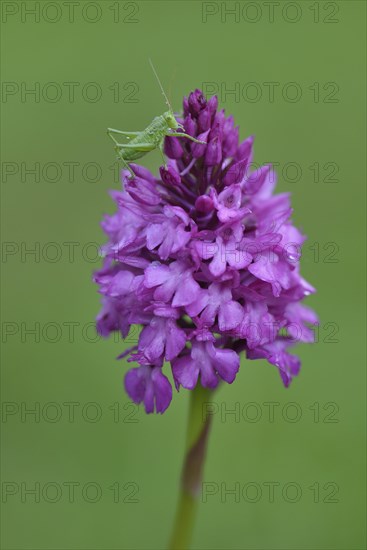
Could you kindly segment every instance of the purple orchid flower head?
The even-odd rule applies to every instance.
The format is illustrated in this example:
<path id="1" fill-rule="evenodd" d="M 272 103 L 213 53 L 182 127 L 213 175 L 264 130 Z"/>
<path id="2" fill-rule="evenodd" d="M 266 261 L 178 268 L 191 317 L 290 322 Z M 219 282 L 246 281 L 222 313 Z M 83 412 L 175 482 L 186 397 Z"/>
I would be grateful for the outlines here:
<path id="1" fill-rule="evenodd" d="M 298 357 L 289 353 L 289 348 L 297 342 L 313 342 L 313 332 L 310 326 L 318 323 L 315 313 L 301 304 L 302 299 L 316 290 L 299 275 L 300 250 L 305 238 L 292 224 L 289 194 L 273 194 L 276 182 L 271 165 L 252 170 L 253 136 L 239 143 L 239 131 L 232 119 L 219 110 L 216 96 L 207 101 L 200 90 L 196 90 L 183 100 L 183 117 L 178 121 L 188 134 L 207 144 L 197 144 L 185 138 L 167 137 L 165 141 L 166 166 L 160 167 L 160 178 L 156 177 L 143 167 L 133 164 L 134 178 L 127 169 L 122 171 L 123 190 L 111 193 L 118 210 L 105 218 L 101 226 L 109 238 L 104 250 L 104 266 L 94 276 L 103 297 L 103 307 L 97 318 L 97 329 L 104 338 L 116 330 L 126 337 L 132 324 L 143 325 L 137 346 L 124 354 L 139 365 L 125 374 L 125 388 L 132 401 L 144 404 L 147 413 L 165 411 L 172 399 L 172 386 L 163 371 L 170 368 L 163 363 L 170 363 L 175 387 L 192 390 L 199 383 L 206 388 L 214 388 L 223 381 L 232 384 L 239 369 L 241 351 L 250 359 L 264 359 L 277 367 L 284 385 L 288 386 L 301 367 Z"/>

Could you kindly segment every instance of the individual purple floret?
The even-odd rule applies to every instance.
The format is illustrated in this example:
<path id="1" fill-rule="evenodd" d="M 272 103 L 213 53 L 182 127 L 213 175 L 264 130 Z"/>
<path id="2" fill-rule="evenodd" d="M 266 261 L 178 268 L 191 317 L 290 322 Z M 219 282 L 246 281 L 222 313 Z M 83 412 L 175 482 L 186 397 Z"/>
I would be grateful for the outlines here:
<path id="1" fill-rule="evenodd" d="M 155 178 L 146 168 L 133 164 L 134 178 L 127 169 L 122 172 L 123 190 L 111 192 L 118 208 L 116 213 L 105 217 L 102 226 L 109 239 L 104 248 L 104 267 L 94 275 L 104 302 L 97 320 L 97 330 L 104 337 L 117 330 L 125 338 L 133 324 L 143 325 L 138 342 L 127 361 L 136 361 L 139 366 L 128 371 L 125 377 L 125 389 L 135 403 L 143 402 L 147 412 L 164 412 L 172 400 L 172 387 L 164 373 L 164 361 L 170 363 L 176 389 L 183 387 L 191 390 L 199 383 L 208 388 L 215 388 L 222 380 L 232 384 L 240 367 L 239 353 L 244 350 L 248 359 L 264 359 L 277 367 L 286 387 L 300 370 L 300 360 L 287 349 L 297 342 L 313 342 L 313 332 L 309 326 L 318 322 L 314 312 L 299 302 L 315 290 L 299 274 L 300 249 L 305 238 L 292 224 L 289 193 L 274 195 L 275 175 L 270 165 L 254 170 L 252 163 L 253 137 L 239 143 L 239 131 L 232 118 L 217 110 L 217 98 L 205 99 L 198 89 L 183 100 L 183 118 L 179 120 L 188 134 L 207 143 L 198 145 L 185 138 L 166 137 L 165 153 L 169 160 L 166 167 L 160 167 L 160 179 Z"/>

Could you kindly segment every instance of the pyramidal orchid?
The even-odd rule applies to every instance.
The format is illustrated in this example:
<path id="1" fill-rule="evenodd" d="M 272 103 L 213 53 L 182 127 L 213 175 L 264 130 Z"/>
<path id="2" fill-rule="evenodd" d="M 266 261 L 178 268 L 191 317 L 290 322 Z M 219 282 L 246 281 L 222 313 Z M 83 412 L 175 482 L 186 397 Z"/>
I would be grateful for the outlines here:
<path id="1" fill-rule="evenodd" d="M 196 90 L 183 100 L 183 116 L 178 120 L 186 133 L 205 143 L 195 143 L 185 138 L 169 137 L 165 139 L 166 165 L 160 168 L 159 178 L 142 166 L 131 164 L 135 177 L 127 170 L 122 171 L 123 190 L 111 192 L 118 209 L 113 215 L 106 216 L 101 226 L 109 239 L 104 248 L 104 265 L 94 276 L 103 297 L 103 305 L 97 319 L 98 332 L 105 337 L 117 330 L 125 339 L 132 325 L 142 325 L 137 345 L 120 356 L 136 364 L 125 375 L 125 390 L 135 403 L 143 403 L 147 413 L 163 413 L 171 403 L 173 390 L 166 373 L 171 369 L 175 389 L 184 388 L 192 392 L 186 457 L 183 475 L 183 490 L 172 548 L 184 548 L 189 539 L 189 522 L 181 519 L 187 512 L 187 499 L 194 499 L 198 492 L 210 418 L 203 427 L 199 403 L 209 400 L 212 390 L 222 383 L 233 384 L 239 371 L 241 352 L 248 360 L 264 359 L 277 369 L 286 387 L 300 371 L 300 360 L 289 350 L 296 342 L 313 342 L 313 332 L 309 326 L 317 323 L 315 312 L 301 304 L 304 297 L 314 292 L 314 288 L 301 277 L 299 267 L 300 251 L 305 238 L 290 220 L 292 212 L 288 193 L 274 194 L 276 179 L 270 164 L 254 170 L 252 136 L 239 143 L 239 129 L 223 110 L 219 110 L 216 96 L 207 101 L 200 90 Z"/>
<path id="2" fill-rule="evenodd" d="M 217 97 L 208 100 L 197 90 L 184 99 L 182 124 L 188 134 L 208 144 L 197 144 L 183 138 L 167 137 L 165 143 L 167 166 L 160 167 L 160 178 L 156 178 L 145 168 L 133 164 L 134 179 L 127 170 L 122 171 L 123 190 L 111 193 L 117 204 L 117 213 L 105 217 L 102 226 L 109 239 L 104 249 L 104 267 L 94 275 L 104 302 L 97 320 L 97 329 L 104 337 L 117 330 L 126 338 L 133 323 L 143 326 L 136 349 L 131 350 L 128 360 L 138 364 L 125 375 L 125 389 L 135 403 L 143 402 L 147 413 L 164 412 L 172 400 L 172 387 L 164 372 L 170 362 L 176 390 L 182 387 L 191 390 L 199 383 L 206 388 L 214 388 L 222 381 L 232 384 L 240 367 L 240 351 L 249 359 L 263 358 L 277 368 L 286 387 L 298 373 L 301 361 L 288 350 L 296 341 L 312 342 L 312 331 L 305 323 L 317 323 L 316 315 L 300 301 L 315 290 L 301 277 L 299 268 L 300 248 L 305 238 L 290 222 L 291 208 L 288 194 L 274 195 L 275 173 L 269 165 L 252 170 L 253 140 L 251 136 L 239 144 L 239 131 L 232 118 L 217 110 Z"/>

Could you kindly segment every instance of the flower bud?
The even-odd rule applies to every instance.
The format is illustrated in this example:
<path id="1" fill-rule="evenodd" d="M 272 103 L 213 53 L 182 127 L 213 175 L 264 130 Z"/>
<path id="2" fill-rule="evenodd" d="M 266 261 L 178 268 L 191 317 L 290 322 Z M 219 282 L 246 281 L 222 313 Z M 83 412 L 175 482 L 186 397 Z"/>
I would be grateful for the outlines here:
<path id="1" fill-rule="evenodd" d="M 167 185 L 172 186 L 179 185 L 181 182 L 181 178 L 179 174 L 172 166 L 168 166 L 168 169 L 161 165 L 160 169 L 160 173 L 162 181 Z"/>
<path id="2" fill-rule="evenodd" d="M 196 115 L 203 109 L 205 108 L 206 104 L 206 100 L 203 95 L 201 91 L 197 89 L 195 92 L 192 92 L 189 97 L 188 101 L 191 114 Z"/>
<path id="3" fill-rule="evenodd" d="M 195 203 L 195 207 L 197 211 L 204 214 L 208 214 L 210 212 L 214 209 L 214 204 L 212 198 L 207 195 L 201 195 L 196 199 Z"/>
<path id="4" fill-rule="evenodd" d="M 172 159 L 178 159 L 182 157 L 184 152 L 180 141 L 179 138 L 173 137 L 167 137 L 165 140 L 164 147 L 164 151 L 167 156 Z"/>

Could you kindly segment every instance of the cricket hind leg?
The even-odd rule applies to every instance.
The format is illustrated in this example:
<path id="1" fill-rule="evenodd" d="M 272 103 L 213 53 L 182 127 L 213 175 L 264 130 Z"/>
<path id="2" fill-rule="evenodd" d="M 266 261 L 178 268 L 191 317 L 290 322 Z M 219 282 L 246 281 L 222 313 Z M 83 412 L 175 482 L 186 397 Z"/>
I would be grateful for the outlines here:
<path id="1" fill-rule="evenodd" d="M 128 139 L 133 139 L 138 136 L 140 132 L 129 132 L 121 131 L 116 129 L 110 128 L 107 129 L 107 134 L 113 139 L 114 139 L 112 135 L 110 134 L 119 134 L 124 136 Z"/>
<path id="2" fill-rule="evenodd" d="M 155 146 L 151 144 L 147 143 L 131 144 L 119 144 L 117 141 L 115 149 L 118 154 L 118 159 L 121 160 L 125 167 L 127 167 L 133 177 L 137 176 L 136 175 L 128 163 L 134 161 L 142 157 L 148 152 L 154 150 Z"/>
<path id="3" fill-rule="evenodd" d="M 130 166 L 125 160 L 123 157 L 119 156 L 118 158 L 122 163 L 129 171 L 132 177 L 135 178 L 136 176 L 136 175 Z"/>
<path id="4" fill-rule="evenodd" d="M 137 153 L 141 152 L 144 153 L 152 151 L 156 148 L 156 144 L 146 143 L 134 143 L 124 144 L 116 143 L 117 147 L 121 149 L 121 150 L 125 149 L 132 153 L 133 153 L 134 149 Z"/>
<path id="5" fill-rule="evenodd" d="M 167 163 L 166 159 L 164 155 L 164 143 L 163 140 L 159 146 L 159 148 L 162 158 L 165 169 L 167 169 Z"/>

